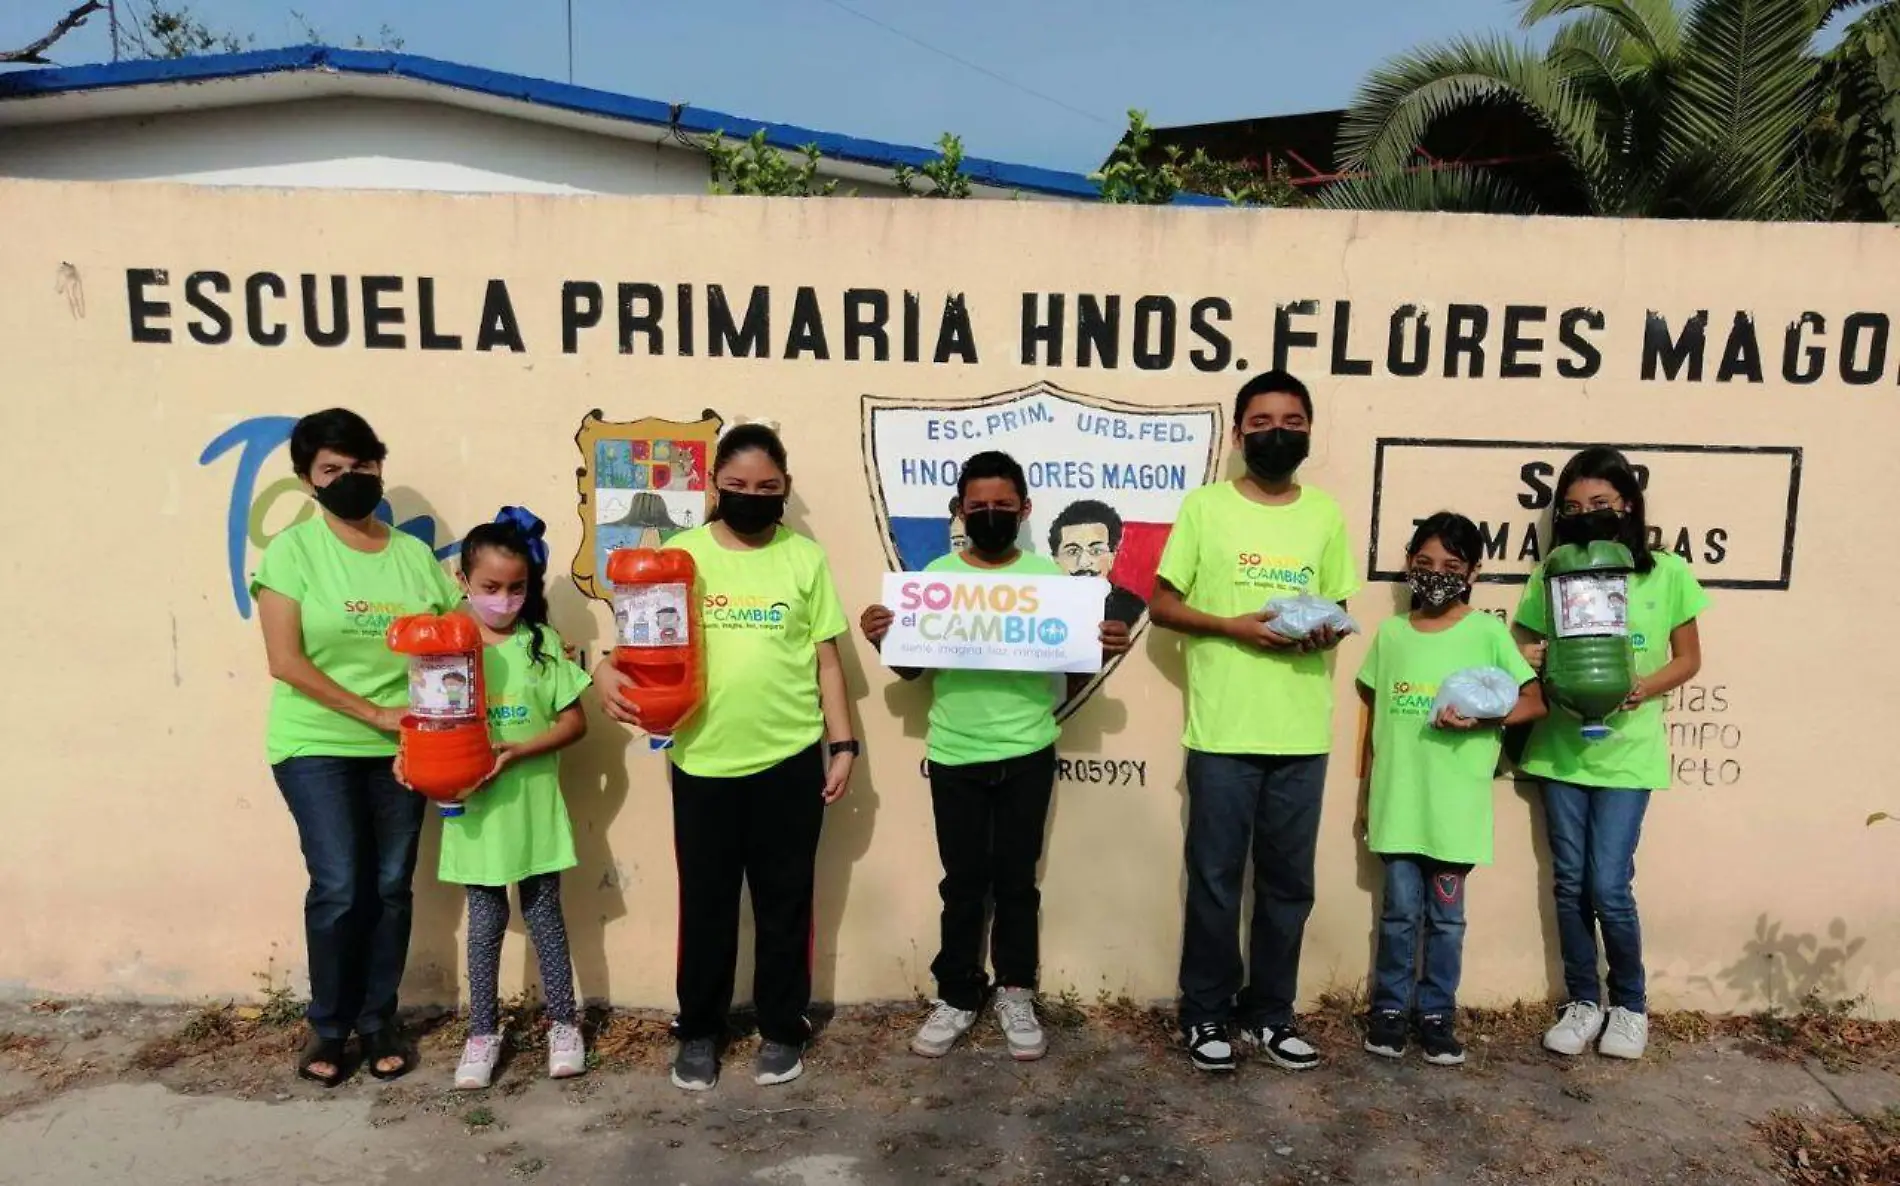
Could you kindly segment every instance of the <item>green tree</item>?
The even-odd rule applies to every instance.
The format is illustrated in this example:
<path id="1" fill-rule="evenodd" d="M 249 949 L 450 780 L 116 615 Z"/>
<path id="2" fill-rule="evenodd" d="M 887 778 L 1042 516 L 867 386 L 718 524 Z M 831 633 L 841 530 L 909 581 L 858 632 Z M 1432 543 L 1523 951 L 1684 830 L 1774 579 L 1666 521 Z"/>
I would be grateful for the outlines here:
<path id="1" fill-rule="evenodd" d="M 1518 0 L 1523 27 L 1556 26 L 1544 51 L 1501 37 L 1461 38 L 1409 52 L 1376 69 L 1361 87 L 1341 127 L 1339 167 L 1362 176 L 1330 188 L 1321 201 L 1337 207 L 1539 210 L 1539 203 L 1481 167 L 1421 170 L 1418 148 L 1433 125 L 1451 114 L 1481 108 L 1515 112 L 1536 128 L 1574 184 L 1578 207 L 1544 212 L 1716 219 L 1825 218 L 1839 205 L 1816 132 L 1829 110 L 1829 62 L 1814 50 L 1815 37 L 1831 18 L 1867 4 L 1865 0 L 1612 0 Z M 1900 0 L 1884 0 L 1879 10 L 1891 14 Z"/>
<path id="2" fill-rule="evenodd" d="M 1130 109 L 1128 129 L 1102 170 L 1090 175 L 1106 204 L 1168 205 L 1183 191 L 1226 199 L 1230 204 L 1250 206 L 1295 206 L 1309 204 L 1309 199 L 1293 184 L 1284 166 L 1261 168 L 1249 163 L 1213 159 L 1201 148 L 1188 155 L 1177 145 L 1154 146 L 1154 132 L 1143 111 Z"/>
<path id="3" fill-rule="evenodd" d="M 767 144 L 765 131 L 761 129 L 744 141 L 729 141 L 718 131 L 698 144 L 709 157 L 711 172 L 710 193 L 726 195 L 829 197 L 837 195 L 838 181 L 820 181 L 818 171 L 821 154 L 816 144 L 806 145 L 793 157 Z"/>
<path id="4" fill-rule="evenodd" d="M 898 165 L 894 171 L 894 181 L 906 196 L 947 199 L 968 199 L 972 192 L 970 179 L 961 171 L 964 155 L 961 139 L 946 131 L 938 142 L 939 156 L 915 169 L 907 165 Z M 923 188 L 923 182 L 929 183 L 929 188 Z"/>
<path id="5" fill-rule="evenodd" d="M 1157 163 L 1148 162 L 1154 134 L 1143 111 L 1132 109 L 1128 112 L 1129 123 L 1126 133 L 1101 170 L 1088 176 L 1097 183 L 1102 202 L 1113 204 L 1165 205 L 1173 201 L 1183 188 L 1180 165 L 1181 149 L 1175 145 L 1164 146 Z"/>
<path id="6" fill-rule="evenodd" d="M 1887 4 L 1869 13 L 1850 28 L 1824 65 L 1825 109 L 1814 135 L 1823 169 L 1834 185 L 1831 200 L 1835 218 L 1900 222 L 1900 4 Z"/>

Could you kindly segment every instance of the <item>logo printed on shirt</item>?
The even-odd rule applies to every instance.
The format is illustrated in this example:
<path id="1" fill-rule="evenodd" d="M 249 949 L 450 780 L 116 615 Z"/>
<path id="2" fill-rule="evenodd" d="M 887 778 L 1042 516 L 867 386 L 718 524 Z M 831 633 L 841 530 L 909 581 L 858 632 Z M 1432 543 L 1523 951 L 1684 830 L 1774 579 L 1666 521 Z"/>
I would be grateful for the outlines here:
<path id="1" fill-rule="evenodd" d="M 707 594 L 702 601 L 702 617 L 708 629 L 755 630 L 783 633 L 790 610 L 789 603 L 766 596 L 738 594 Z"/>
<path id="2" fill-rule="evenodd" d="M 394 619 L 410 611 L 401 603 L 377 602 L 360 599 L 346 599 L 341 606 L 345 619 L 345 632 L 356 637 L 383 637 Z"/>
<path id="3" fill-rule="evenodd" d="M 526 705 L 502 703 L 503 704 L 491 704 L 488 709 L 488 719 L 491 726 L 499 726 L 522 723 L 530 717 L 530 710 Z"/>
<path id="4" fill-rule="evenodd" d="M 1303 563 L 1299 557 L 1243 551 L 1237 554 L 1237 580 L 1243 585 L 1257 589 L 1293 593 L 1305 592 L 1315 578 L 1315 567 Z"/>
<path id="5" fill-rule="evenodd" d="M 1439 684 L 1395 679 L 1388 692 L 1387 703 L 1395 714 L 1405 716 L 1425 716 L 1430 714 L 1438 694 Z"/>

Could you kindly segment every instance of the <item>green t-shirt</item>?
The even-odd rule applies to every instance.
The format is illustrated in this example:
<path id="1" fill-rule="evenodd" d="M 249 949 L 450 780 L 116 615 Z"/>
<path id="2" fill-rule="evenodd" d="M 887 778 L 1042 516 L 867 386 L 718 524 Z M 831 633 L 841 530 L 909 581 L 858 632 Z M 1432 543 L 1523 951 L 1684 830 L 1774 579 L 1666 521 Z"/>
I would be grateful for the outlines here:
<path id="1" fill-rule="evenodd" d="M 571 826 L 559 780 L 559 753 L 551 751 L 511 764 L 495 781 L 466 800 L 464 815 L 444 819 L 438 877 L 444 882 L 503 887 L 531 877 L 573 867 L 577 863 Z M 531 658 L 532 632 L 520 627 L 504 642 L 484 648 L 484 676 L 491 741 L 498 745 L 524 742 L 548 731 L 563 710 L 575 704 L 591 679 L 565 656 L 562 640 L 553 629 L 542 628 L 543 661 L 536 663 Z"/>
<path id="2" fill-rule="evenodd" d="M 408 702 L 407 658 L 388 649 L 384 637 L 391 621 L 403 615 L 446 612 L 461 602 L 461 592 L 424 543 L 403 531 L 392 530 L 386 547 L 378 553 L 359 552 L 341 542 L 321 514 L 284 530 L 268 544 L 250 587 L 253 597 L 266 588 L 300 604 L 303 651 L 315 666 L 344 689 L 382 707 L 396 707 Z M 394 736 L 323 705 L 283 682 L 274 684 L 267 725 L 267 754 L 272 764 L 297 756 L 393 756 L 397 749 Z"/>
<path id="3" fill-rule="evenodd" d="M 1185 497 L 1159 563 L 1159 576 L 1181 593 L 1190 607 L 1222 618 L 1261 612 L 1272 599 L 1306 593 L 1343 602 L 1360 588 L 1350 556 L 1342 513 L 1332 497 L 1308 485 L 1291 505 L 1269 506 L 1248 500 L 1231 481 L 1196 489 Z M 1208 753 L 1298 756 L 1323 754 L 1331 750 L 1333 693 L 1329 657 L 1320 653 L 1267 652 L 1223 638 L 1191 636 L 1186 641 L 1188 695 L 1185 746 Z"/>
<path id="4" fill-rule="evenodd" d="M 816 647 L 846 632 L 847 625 L 824 552 L 817 543 L 782 526 L 763 549 L 727 549 L 716 540 L 710 524 L 673 536 L 668 546 L 688 551 L 696 561 L 704 638 L 706 698 L 699 710 L 675 735 L 670 758 L 681 769 L 697 777 L 740 778 L 766 769 L 819 742 L 824 726 L 817 679 Z"/>
<path id="5" fill-rule="evenodd" d="M 1373 692 L 1372 760 L 1367 844 L 1374 853 L 1426 856 L 1449 864 L 1490 864 L 1493 853 L 1493 784 L 1502 743 L 1501 730 L 1489 728 L 1466 732 L 1434 728 L 1434 703 L 1443 680 L 1454 673 L 1476 667 L 1501 667 L 1522 685 L 1536 679 L 1535 672 L 1522 657 L 1506 625 L 1487 613 L 1470 612 L 1448 629 L 1429 633 L 1416 628 L 1407 614 L 1389 618 L 1379 628 L 1361 666 L 1357 681 Z"/>
<path id="6" fill-rule="evenodd" d="M 945 669 L 933 672 L 933 700 L 929 720 L 928 756 L 931 762 L 946 765 L 963 765 L 999 761 L 1034 753 L 1054 744 L 1060 732 L 1054 715 L 1063 678 L 1049 673 Z M 925 568 L 930 572 L 1063 576 L 1063 570 L 1047 557 L 1021 551 L 1014 561 L 1000 568 L 981 568 L 968 563 L 955 553 L 938 558 Z"/>
<path id="7" fill-rule="evenodd" d="M 1618 712 L 1610 718 L 1611 736 L 1598 742 L 1585 742 L 1575 716 L 1556 708 L 1533 728 L 1520 767 L 1537 778 L 1585 786 L 1625 789 L 1664 789 L 1671 784 L 1671 768 L 1663 701 L 1654 698 L 1633 711 Z M 1637 674 L 1645 677 L 1664 667 L 1670 659 L 1669 636 L 1673 630 L 1697 618 L 1709 606 L 1709 598 L 1684 561 L 1670 552 L 1655 551 L 1652 571 L 1632 575 L 1627 612 Z M 1532 573 L 1517 610 L 1517 624 L 1539 636 L 1548 637 L 1552 626 L 1542 565 Z"/>

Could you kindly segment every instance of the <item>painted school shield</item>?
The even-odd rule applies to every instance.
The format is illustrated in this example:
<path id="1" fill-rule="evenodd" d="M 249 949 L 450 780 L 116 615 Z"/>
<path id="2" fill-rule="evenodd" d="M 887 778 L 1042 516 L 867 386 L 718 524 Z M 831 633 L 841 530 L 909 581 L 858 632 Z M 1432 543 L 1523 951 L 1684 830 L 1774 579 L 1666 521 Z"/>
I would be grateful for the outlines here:
<path id="1" fill-rule="evenodd" d="M 703 521 L 713 451 L 723 421 L 708 409 L 701 421 L 681 422 L 650 418 L 627 422 L 607 422 L 597 409 L 584 418 L 575 439 L 584 463 L 576 472 L 582 541 L 572 565 L 572 578 L 583 593 L 598 600 L 609 600 L 612 592 L 604 578 L 607 554 L 618 548 L 661 547 L 670 537 Z"/>
<path id="2" fill-rule="evenodd" d="M 1025 466 L 1033 508 L 1019 546 L 1049 556 L 1071 575 L 1105 577 L 1112 585 L 1104 616 L 1126 622 L 1137 635 L 1145 627 L 1162 547 L 1186 492 L 1214 479 L 1222 441 L 1222 408 L 1215 403 L 1153 407 L 1123 403 L 1041 384 L 970 400 L 936 401 L 868 395 L 862 398 L 863 446 L 871 496 L 890 567 L 912 572 L 963 545 L 961 520 L 953 515 L 957 473 L 964 459 L 992 448 L 1009 453 Z M 1066 717 L 1115 669 L 1112 663 L 1059 712 Z"/>

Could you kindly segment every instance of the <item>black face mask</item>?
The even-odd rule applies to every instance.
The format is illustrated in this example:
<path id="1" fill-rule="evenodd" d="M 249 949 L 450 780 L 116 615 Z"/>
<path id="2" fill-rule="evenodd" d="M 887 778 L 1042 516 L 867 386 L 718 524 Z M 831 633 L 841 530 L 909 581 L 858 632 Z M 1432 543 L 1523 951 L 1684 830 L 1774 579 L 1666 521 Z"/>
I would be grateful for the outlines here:
<path id="1" fill-rule="evenodd" d="M 966 532 L 974 551 L 985 556 L 999 556 L 1008 552 L 1015 545 L 1019 529 L 1019 512 L 993 509 L 973 511 L 964 516 Z"/>
<path id="2" fill-rule="evenodd" d="M 1468 579 L 1460 574 L 1419 570 L 1412 570 L 1407 572 L 1407 582 L 1413 596 L 1423 605 L 1435 610 L 1445 608 L 1463 596 L 1469 587 Z"/>
<path id="3" fill-rule="evenodd" d="M 1614 509 L 1604 508 L 1571 515 L 1560 515 L 1555 521 L 1555 536 L 1560 544 L 1587 544 L 1594 541 L 1619 540 L 1623 533 L 1625 513 Z"/>
<path id="4" fill-rule="evenodd" d="M 383 483 L 378 475 L 357 471 L 350 471 L 337 476 L 329 484 L 315 489 L 314 496 L 320 506 L 338 519 L 350 522 L 359 522 L 371 516 L 382 501 L 384 493 Z"/>
<path id="5" fill-rule="evenodd" d="M 718 498 L 718 516 L 735 533 L 746 536 L 759 534 L 779 523 L 783 518 L 787 497 L 783 494 L 759 494 L 720 490 Z"/>
<path id="6" fill-rule="evenodd" d="M 1243 439 L 1244 456 L 1248 470 L 1258 480 L 1277 483 L 1289 478 L 1307 458 L 1311 438 L 1308 432 L 1282 428 L 1246 433 Z"/>

